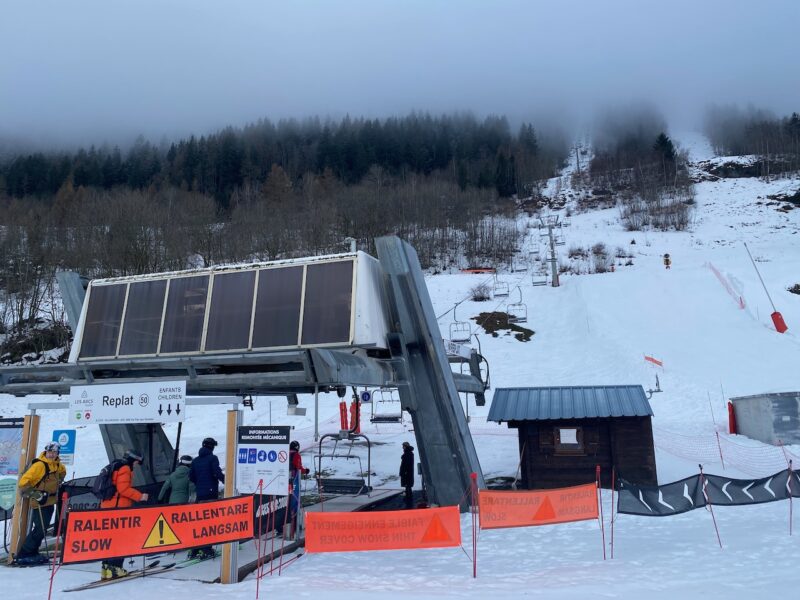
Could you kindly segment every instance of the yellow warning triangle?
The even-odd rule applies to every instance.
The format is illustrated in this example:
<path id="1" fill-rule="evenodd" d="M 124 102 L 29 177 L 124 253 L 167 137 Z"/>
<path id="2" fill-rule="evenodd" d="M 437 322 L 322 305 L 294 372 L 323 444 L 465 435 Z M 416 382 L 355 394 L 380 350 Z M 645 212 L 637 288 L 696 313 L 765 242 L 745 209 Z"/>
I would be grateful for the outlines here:
<path id="1" fill-rule="evenodd" d="M 544 501 L 534 516 L 534 521 L 542 521 L 551 520 L 557 517 L 553 507 L 550 501 L 549 497 L 545 497 Z"/>
<path id="2" fill-rule="evenodd" d="M 452 541 L 452 538 L 442 523 L 440 518 L 438 515 L 434 515 L 430 523 L 421 540 L 423 542 L 448 542 Z"/>
<path id="3" fill-rule="evenodd" d="M 177 545 L 181 543 L 162 513 L 159 516 L 142 547 L 144 549 Z"/>

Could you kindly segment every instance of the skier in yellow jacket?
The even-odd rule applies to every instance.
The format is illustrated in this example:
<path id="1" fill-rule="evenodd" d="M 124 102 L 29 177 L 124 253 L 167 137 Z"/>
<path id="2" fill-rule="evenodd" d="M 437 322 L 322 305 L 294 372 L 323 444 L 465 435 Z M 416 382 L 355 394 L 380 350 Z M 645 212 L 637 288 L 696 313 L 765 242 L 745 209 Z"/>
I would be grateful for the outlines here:
<path id="1" fill-rule="evenodd" d="M 47 557 L 39 554 L 39 548 L 51 520 L 58 498 L 58 490 L 66 475 L 66 470 L 59 460 L 60 446 L 58 442 L 51 442 L 46 445 L 44 450 L 38 458 L 34 459 L 29 467 L 19 479 L 18 486 L 20 494 L 29 498 L 33 512 L 31 527 L 29 532 L 24 541 L 20 546 L 14 560 L 21 565 L 47 562 Z"/>

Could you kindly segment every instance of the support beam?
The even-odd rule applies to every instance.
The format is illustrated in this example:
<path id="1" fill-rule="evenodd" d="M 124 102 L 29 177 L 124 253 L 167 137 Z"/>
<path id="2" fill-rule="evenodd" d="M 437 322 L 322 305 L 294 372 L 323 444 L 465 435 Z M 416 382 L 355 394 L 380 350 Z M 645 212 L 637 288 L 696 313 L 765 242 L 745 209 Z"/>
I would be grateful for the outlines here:
<path id="1" fill-rule="evenodd" d="M 463 493 L 471 486 L 471 473 L 477 473 L 479 487 L 484 487 L 483 475 L 467 423 L 417 255 L 411 246 L 395 237 L 376 238 L 377 253 L 385 273 L 386 291 L 392 311 L 390 322 L 395 324 L 394 331 L 388 335 L 391 355 L 405 366 L 397 376 L 405 382 L 398 387 L 402 407 L 411 414 L 426 486 L 432 503 L 439 505 L 460 504 L 466 510 L 469 496 Z"/>
<path id="2" fill-rule="evenodd" d="M 236 453 L 238 428 L 241 424 L 242 412 L 237 409 L 227 411 L 226 449 L 225 496 L 226 498 L 235 496 L 236 466 L 237 457 Z M 226 584 L 238 583 L 238 542 L 223 545 L 220 578 L 221 583 Z"/>
<path id="3" fill-rule="evenodd" d="M 15 556 L 22 541 L 27 536 L 30 508 L 30 501 L 17 494 L 14 507 L 8 561 L 9 565 Z M 19 465 L 21 474 L 25 472 L 33 459 L 37 457 L 37 450 L 40 419 L 39 415 L 29 414 L 24 417 Z"/>

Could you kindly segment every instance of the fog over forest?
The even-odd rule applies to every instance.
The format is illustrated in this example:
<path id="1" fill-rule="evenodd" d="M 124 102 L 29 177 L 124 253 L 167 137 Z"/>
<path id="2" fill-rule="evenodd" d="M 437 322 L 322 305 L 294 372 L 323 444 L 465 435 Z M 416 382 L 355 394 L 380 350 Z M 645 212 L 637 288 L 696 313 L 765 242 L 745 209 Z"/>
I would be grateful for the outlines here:
<path id="1" fill-rule="evenodd" d="M 308 2 L 165 0 L 51 2 L 5 0 L 0 15 L 0 150 L 130 143 L 139 133 L 156 143 L 268 118 L 274 121 L 288 117 L 390 117 L 416 110 L 437 114 L 468 110 L 479 116 L 505 114 L 513 125 L 530 120 L 540 128 L 556 122 L 562 127 L 585 127 L 594 114 L 605 107 L 643 101 L 656 105 L 671 127 L 695 127 L 707 103 L 750 105 L 784 116 L 798 109 L 800 98 L 796 37 L 800 3 L 793 0 L 768 0 L 757 3 L 728 0 L 653 2 L 614 0 L 576 2 L 439 0 Z"/>

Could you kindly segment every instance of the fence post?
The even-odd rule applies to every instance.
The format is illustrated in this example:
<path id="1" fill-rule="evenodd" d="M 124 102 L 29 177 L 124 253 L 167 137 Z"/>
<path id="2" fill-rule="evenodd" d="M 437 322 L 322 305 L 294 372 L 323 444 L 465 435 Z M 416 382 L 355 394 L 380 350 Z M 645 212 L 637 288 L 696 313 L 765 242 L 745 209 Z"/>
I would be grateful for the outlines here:
<path id="1" fill-rule="evenodd" d="M 700 473 L 700 478 L 701 488 L 708 507 L 710 511 L 715 529 L 719 545 L 721 549 L 723 548 L 719 532 L 713 511 L 713 506 L 706 492 L 706 481 L 705 476 L 703 472 L 702 465 L 699 465 Z"/>
<path id="2" fill-rule="evenodd" d="M 601 532 L 601 536 L 603 548 L 603 559 L 606 560 L 606 553 L 605 538 L 604 527 L 603 510 L 602 497 L 601 474 L 601 469 L 600 465 L 596 465 L 596 486 L 598 491 L 599 499 L 599 517 Z"/>

